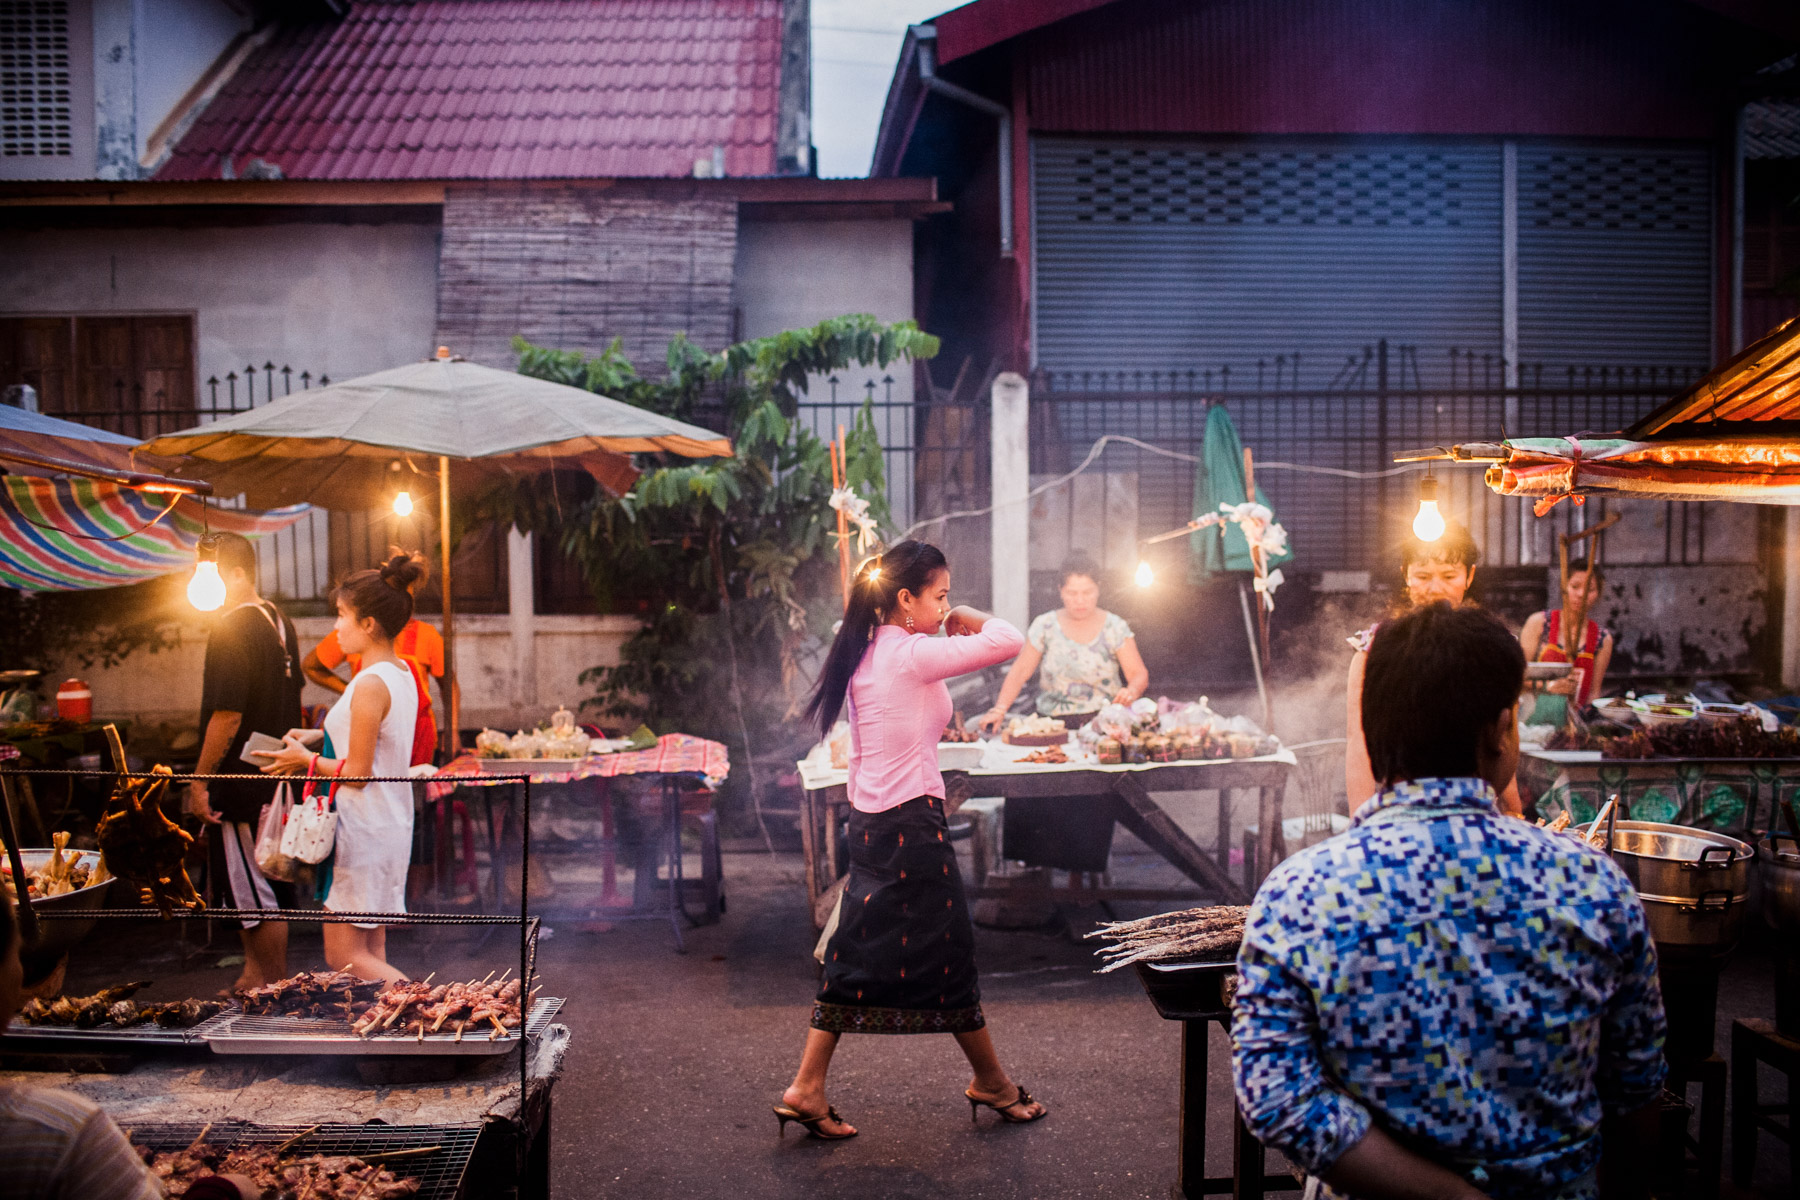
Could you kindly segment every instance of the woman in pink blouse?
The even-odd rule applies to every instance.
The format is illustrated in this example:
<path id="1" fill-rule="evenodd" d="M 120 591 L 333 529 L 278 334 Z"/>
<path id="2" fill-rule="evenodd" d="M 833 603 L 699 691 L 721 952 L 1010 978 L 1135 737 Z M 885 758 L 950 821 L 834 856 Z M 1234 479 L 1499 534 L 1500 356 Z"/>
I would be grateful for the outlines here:
<path id="1" fill-rule="evenodd" d="M 970 915 L 946 825 L 943 781 L 937 765 L 937 742 L 953 711 L 945 679 L 1006 661 L 1018 653 L 1024 641 L 1017 627 L 983 612 L 948 604 L 949 569 L 940 549 L 908 539 L 863 565 L 807 713 L 827 733 L 847 705 L 851 734 L 849 769 L 849 874 L 835 932 L 825 948 L 824 975 L 799 1069 L 775 1111 L 781 1126 L 796 1120 L 815 1137 L 838 1140 L 857 1133 L 826 1101 L 826 1070 L 842 1033 L 952 1033 L 974 1070 L 967 1092 L 972 1114 L 987 1106 L 1013 1124 L 1038 1120 L 1048 1111 L 1008 1076 L 998 1060 L 981 1011 Z"/>

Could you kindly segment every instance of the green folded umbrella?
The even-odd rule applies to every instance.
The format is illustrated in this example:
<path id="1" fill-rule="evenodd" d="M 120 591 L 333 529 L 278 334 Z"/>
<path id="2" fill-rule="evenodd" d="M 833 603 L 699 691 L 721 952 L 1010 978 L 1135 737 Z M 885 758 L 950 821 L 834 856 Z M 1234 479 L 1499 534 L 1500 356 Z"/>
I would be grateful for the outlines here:
<path id="1" fill-rule="evenodd" d="M 1234 506 L 1244 503 L 1247 497 L 1243 467 L 1243 447 L 1234 423 L 1225 406 L 1214 404 L 1209 412 L 1201 461 L 1196 467 L 1193 512 L 1194 519 L 1220 511 L 1221 504 Z M 1201 530 L 1191 535 L 1190 578 L 1195 582 L 1206 582 L 1214 573 L 1254 570 L 1245 536 L 1235 523 L 1226 522 L 1222 526 Z M 1269 559 L 1265 566 L 1270 569 L 1293 558 L 1291 550 Z M 1272 509 L 1260 486 L 1256 490 L 1256 501 Z"/>

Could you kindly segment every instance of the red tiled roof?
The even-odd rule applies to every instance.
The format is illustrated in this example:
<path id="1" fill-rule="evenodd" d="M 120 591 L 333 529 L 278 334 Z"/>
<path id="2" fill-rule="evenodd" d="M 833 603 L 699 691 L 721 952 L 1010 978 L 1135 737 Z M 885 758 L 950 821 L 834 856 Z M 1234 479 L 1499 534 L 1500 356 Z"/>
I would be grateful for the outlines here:
<path id="1" fill-rule="evenodd" d="M 255 157 L 279 167 L 289 179 L 496 179 L 690 176 L 696 160 L 723 146 L 727 175 L 770 175 L 774 170 L 781 41 L 781 0 L 354 0 L 340 21 L 283 28 L 246 62 L 181 139 L 156 179 L 217 179 L 227 154 L 239 173 Z"/>

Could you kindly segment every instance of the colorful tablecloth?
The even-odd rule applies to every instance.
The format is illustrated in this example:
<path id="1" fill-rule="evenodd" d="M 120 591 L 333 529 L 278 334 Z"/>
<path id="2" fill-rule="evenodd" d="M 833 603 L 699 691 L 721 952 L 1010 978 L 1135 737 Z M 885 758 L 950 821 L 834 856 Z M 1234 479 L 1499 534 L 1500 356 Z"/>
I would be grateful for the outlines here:
<path id="1" fill-rule="evenodd" d="M 683 734 L 662 735 L 654 748 L 589 756 L 572 767 L 533 771 L 531 760 L 488 761 L 485 770 L 483 761 L 470 754 L 463 754 L 436 772 L 427 788 L 428 799 L 439 800 L 459 784 L 480 786 L 507 782 L 506 777 L 526 773 L 532 783 L 565 783 L 587 779 L 642 774 L 693 774 L 701 776 L 709 787 L 718 787 L 729 774 L 728 748 L 720 743 Z"/>
<path id="2" fill-rule="evenodd" d="M 1609 795 L 1619 794 L 1631 819 L 1692 826 L 1746 839 L 1771 826 L 1777 803 L 1800 798 L 1800 759 L 1659 759 L 1568 762 L 1528 752 L 1521 756 L 1518 778 L 1529 811 L 1550 819 L 1566 809 L 1577 823 L 1591 820 Z"/>

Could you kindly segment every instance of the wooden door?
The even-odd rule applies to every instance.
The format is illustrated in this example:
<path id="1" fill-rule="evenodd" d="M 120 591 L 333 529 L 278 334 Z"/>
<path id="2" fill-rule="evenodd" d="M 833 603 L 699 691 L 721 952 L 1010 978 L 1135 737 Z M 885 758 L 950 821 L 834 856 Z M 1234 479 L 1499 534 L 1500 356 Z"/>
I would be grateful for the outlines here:
<path id="1" fill-rule="evenodd" d="M 72 325 L 70 318 L 54 317 L 0 317 L 0 389 L 16 384 L 30 384 L 38 394 L 40 411 L 51 413 L 64 411 L 72 406 L 73 356 Z"/>

